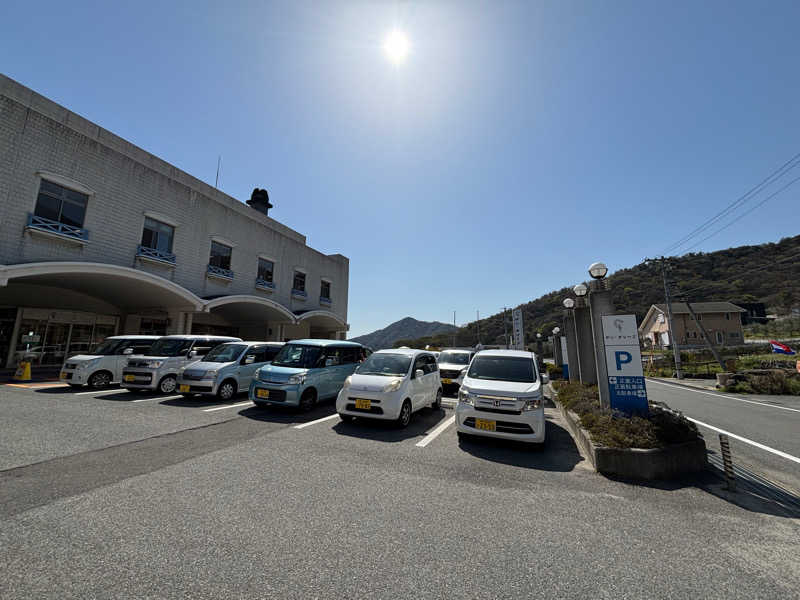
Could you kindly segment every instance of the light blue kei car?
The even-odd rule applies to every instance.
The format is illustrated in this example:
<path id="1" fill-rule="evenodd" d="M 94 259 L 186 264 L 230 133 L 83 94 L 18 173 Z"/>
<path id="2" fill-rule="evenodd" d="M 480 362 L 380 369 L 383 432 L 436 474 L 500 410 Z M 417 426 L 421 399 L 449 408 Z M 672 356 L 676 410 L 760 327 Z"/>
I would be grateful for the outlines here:
<path id="1" fill-rule="evenodd" d="M 302 410 L 309 410 L 322 400 L 336 398 L 346 379 L 370 353 L 366 347 L 354 342 L 316 339 L 303 339 L 286 343 L 270 364 L 259 369 L 249 388 L 249 399 L 259 407 L 274 406 L 289 406 L 298 407 Z"/>

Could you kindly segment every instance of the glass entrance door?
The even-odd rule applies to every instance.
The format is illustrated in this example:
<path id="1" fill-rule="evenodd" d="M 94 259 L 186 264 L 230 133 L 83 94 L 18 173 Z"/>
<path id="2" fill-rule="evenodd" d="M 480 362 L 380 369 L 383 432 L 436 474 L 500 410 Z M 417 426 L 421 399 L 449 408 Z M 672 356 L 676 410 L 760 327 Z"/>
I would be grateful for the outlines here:
<path id="1" fill-rule="evenodd" d="M 50 321 L 47 326 L 41 350 L 39 354 L 37 363 L 40 365 L 61 365 L 65 359 L 71 324 L 66 323 L 62 323 Z"/>

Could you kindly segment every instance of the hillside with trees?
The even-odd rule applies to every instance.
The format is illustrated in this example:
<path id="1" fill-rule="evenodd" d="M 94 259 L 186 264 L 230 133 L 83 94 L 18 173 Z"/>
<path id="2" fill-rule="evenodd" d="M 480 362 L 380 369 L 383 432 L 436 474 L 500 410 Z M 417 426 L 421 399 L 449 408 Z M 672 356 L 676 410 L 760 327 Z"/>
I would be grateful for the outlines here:
<path id="1" fill-rule="evenodd" d="M 763 302 L 767 307 L 767 312 L 783 315 L 789 314 L 791 309 L 800 305 L 800 235 L 772 243 L 736 247 L 709 253 L 693 253 L 671 258 L 669 275 L 675 301 L 688 300 L 694 302 L 724 300 L 734 302 Z M 660 268 L 656 265 L 643 262 L 633 267 L 617 271 L 608 277 L 615 303 L 620 312 L 635 313 L 640 322 L 652 303 L 664 303 L 664 288 Z M 577 282 L 522 305 L 527 343 L 534 341 L 536 332 L 540 332 L 546 337 L 562 321 L 563 299 L 572 295 L 571 287 Z M 502 344 L 504 339 L 503 314 L 499 313 L 459 328 L 455 335 L 457 346 L 472 346 L 478 343 L 478 331 L 482 344 Z M 452 345 L 453 333 L 411 339 L 396 340 L 395 346 L 423 347 L 427 344 L 438 347 Z M 507 328 L 510 332 L 510 311 L 506 316 Z"/>

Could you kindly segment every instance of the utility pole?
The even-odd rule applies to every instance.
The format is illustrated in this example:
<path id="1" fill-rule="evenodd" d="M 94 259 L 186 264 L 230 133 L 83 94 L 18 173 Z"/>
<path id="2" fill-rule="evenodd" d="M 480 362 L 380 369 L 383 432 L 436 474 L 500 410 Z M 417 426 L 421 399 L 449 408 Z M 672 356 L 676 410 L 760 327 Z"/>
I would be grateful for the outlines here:
<path id="1" fill-rule="evenodd" d="M 456 312 L 454 309 L 453 314 L 453 326 L 456 327 Z M 452 346 L 455 347 L 456 345 L 456 333 L 454 329 L 453 337 L 453 341 Z"/>
<path id="2" fill-rule="evenodd" d="M 724 373 L 726 369 L 724 362 L 707 332 L 695 313 L 688 299 L 685 300 L 688 309 L 694 321 L 695 325 L 699 328 L 702 337 L 711 351 L 721 368 Z"/>
<path id="3" fill-rule="evenodd" d="M 683 377 L 681 370 L 680 353 L 674 327 L 670 293 L 670 289 L 667 277 L 666 259 L 662 256 L 660 260 L 662 276 L 664 285 L 668 324 L 670 335 L 670 340 L 672 345 L 676 371 L 676 379 L 682 379 Z"/>
<path id="4" fill-rule="evenodd" d="M 507 331 L 506 317 L 507 307 L 503 307 L 503 313 L 502 320 L 503 318 L 504 338 L 506 347 L 507 349 L 509 345 L 509 341 Z"/>
<path id="5" fill-rule="evenodd" d="M 480 322 L 479 310 L 476 310 L 476 320 L 477 340 L 477 345 L 480 345 L 481 341 L 480 334 L 480 325 L 479 320 Z"/>

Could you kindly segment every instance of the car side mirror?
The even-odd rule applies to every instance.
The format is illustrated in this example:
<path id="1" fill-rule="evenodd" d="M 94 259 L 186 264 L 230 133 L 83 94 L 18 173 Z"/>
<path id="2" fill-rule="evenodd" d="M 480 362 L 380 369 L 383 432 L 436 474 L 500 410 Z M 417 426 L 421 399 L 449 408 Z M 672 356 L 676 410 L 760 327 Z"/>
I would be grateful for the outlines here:
<path id="1" fill-rule="evenodd" d="M 249 355 L 245 357 L 244 365 L 245 364 L 251 364 L 255 362 L 255 356 L 253 355 Z"/>
<path id="2" fill-rule="evenodd" d="M 459 374 L 459 378 L 463 379 L 467 374 L 467 368 L 465 368 L 461 370 Z"/>
<path id="3" fill-rule="evenodd" d="M 325 359 L 325 363 L 324 363 L 326 367 L 333 366 L 335 365 L 335 359 L 332 357 L 330 357 Z"/>
<path id="4" fill-rule="evenodd" d="M 541 383 L 545 385 L 549 383 L 549 375 L 546 373 L 542 373 L 541 376 Z"/>
<path id="5" fill-rule="evenodd" d="M 197 351 L 193 350 L 190 350 L 187 355 L 188 358 L 195 358 L 197 355 Z"/>
<path id="6" fill-rule="evenodd" d="M 423 377 L 425 373 L 424 372 L 422 369 L 416 369 L 414 373 L 415 377 L 415 378 L 419 378 Z"/>
<path id="7" fill-rule="evenodd" d="M 122 353 L 124 355 L 128 355 L 133 354 L 133 348 L 129 347 L 130 348 L 125 348 Z"/>

